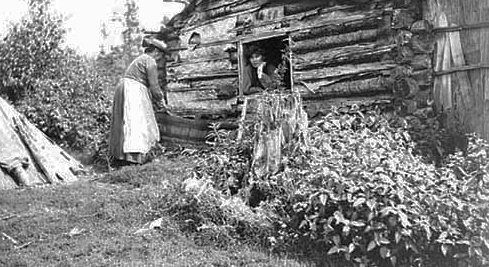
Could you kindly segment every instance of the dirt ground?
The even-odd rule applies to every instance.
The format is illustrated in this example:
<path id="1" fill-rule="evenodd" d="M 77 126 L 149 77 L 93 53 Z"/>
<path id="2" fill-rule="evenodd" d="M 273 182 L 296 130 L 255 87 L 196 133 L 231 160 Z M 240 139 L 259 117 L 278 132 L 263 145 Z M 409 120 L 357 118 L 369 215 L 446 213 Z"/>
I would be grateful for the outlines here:
<path id="1" fill-rule="evenodd" d="M 137 167 L 126 167 L 110 175 L 94 174 L 82 178 L 77 182 L 72 184 L 5 191 L 0 191 L 0 266 L 306 266 L 305 264 L 255 248 L 238 244 L 222 247 L 215 244 L 199 244 L 191 234 L 181 232 L 170 214 L 165 212 L 171 197 L 169 184 L 181 180 L 189 170 L 191 163 L 175 159 L 167 159 Z M 147 227 L 148 223 L 161 218 L 160 229 L 137 231 Z"/>

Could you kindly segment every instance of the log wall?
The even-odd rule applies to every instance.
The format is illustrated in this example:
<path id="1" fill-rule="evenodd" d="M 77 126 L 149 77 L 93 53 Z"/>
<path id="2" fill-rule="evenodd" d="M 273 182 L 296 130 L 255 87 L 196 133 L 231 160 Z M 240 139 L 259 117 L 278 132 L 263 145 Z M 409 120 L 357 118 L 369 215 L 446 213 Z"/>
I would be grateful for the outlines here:
<path id="1" fill-rule="evenodd" d="M 335 104 L 348 102 L 348 98 L 371 103 L 401 97 L 411 109 L 426 102 L 426 93 L 432 85 L 431 64 L 431 54 L 433 50 L 433 39 L 422 19 L 421 0 L 380 0 L 368 1 L 362 0 L 332 1 L 315 1 L 219 0 L 215 1 L 195 1 L 183 12 L 172 20 L 169 26 L 176 29 L 180 38 L 172 44 L 174 60 L 167 66 L 169 83 L 168 101 L 171 109 L 180 114 L 232 114 L 236 108 L 236 99 L 220 100 L 217 93 L 221 90 L 238 90 L 239 72 L 237 53 L 240 41 L 271 35 L 283 34 L 290 37 L 290 50 L 292 58 L 293 89 L 301 93 L 309 115 L 314 115 Z"/>

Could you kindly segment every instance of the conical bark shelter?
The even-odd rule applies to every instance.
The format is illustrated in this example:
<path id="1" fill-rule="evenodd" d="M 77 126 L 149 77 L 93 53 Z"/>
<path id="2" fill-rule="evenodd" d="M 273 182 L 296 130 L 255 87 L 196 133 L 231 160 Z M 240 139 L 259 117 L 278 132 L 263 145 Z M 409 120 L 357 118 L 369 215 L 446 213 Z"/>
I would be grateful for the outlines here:
<path id="1" fill-rule="evenodd" d="M 65 182 L 69 182 L 77 180 L 76 174 L 84 167 L 75 159 L 49 139 L 23 116 L 4 100 L 0 97 L 0 190 L 15 188 L 19 186 L 27 186 Z"/>

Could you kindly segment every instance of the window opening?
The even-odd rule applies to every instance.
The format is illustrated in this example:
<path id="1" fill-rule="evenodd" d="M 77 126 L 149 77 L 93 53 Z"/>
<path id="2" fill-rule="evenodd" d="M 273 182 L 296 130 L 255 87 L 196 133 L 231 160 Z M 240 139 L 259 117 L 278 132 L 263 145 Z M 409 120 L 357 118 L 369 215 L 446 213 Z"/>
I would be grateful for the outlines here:
<path id="1" fill-rule="evenodd" d="M 242 41 L 239 45 L 239 58 L 240 62 L 239 67 L 240 82 L 239 91 L 239 95 L 247 95 L 259 92 L 265 90 L 269 91 L 282 90 L 290 90 L 292 85 L 291 77 L 290 55 L 289 48 L 290 41 L 288 36 L 279 36 L 265 39 L 258 39 L 246 41 Z M 258 78 L 259 72 L 257 65 L 260 61 L 256 54 L 262 54 L 264 65 L 261 72 L 262 76 Z"/>

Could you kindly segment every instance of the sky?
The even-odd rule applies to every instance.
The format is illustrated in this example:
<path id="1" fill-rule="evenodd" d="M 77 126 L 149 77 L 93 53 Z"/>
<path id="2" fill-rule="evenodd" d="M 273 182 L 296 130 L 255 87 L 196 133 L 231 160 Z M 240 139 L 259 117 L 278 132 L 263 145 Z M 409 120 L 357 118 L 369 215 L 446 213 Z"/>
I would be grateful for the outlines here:
<path id="1" fill-rule="evenodd" d="M 123 0 L 85 0 L 81 1 L 73 0 L 53 0 L 53 7 L 59 12 L 68 17 L 65 25 L 69 30 L 67 37 L 67 44 L 83 53 L 90 54 L 94 54 L 99 51 L 102 40 L 100 32 L 101 26 L 104 22 L 108 24 L 110 36 L 107 41 L 111 44 L 116 44 L 120 39 L 119 35 L 120 27 L 110 23 L 111 14 L 115 11 L 124 11 Z M 184 5 L 177 3 L 165 3 L 161 0 L 137 0 L 139 8 L 139 15 L 141 22 L 143 28 L 155 30 L 159 29 L 162 20 L 164 16 L 171 17 L 181 11 Z M 0 36 L 4 34 L 9 22 L 20 20 L 23 14 L 25 14 L 27 7 L 25 2 L 21 0 L 2 0 L 2 7 L 0 10 Z"/>

